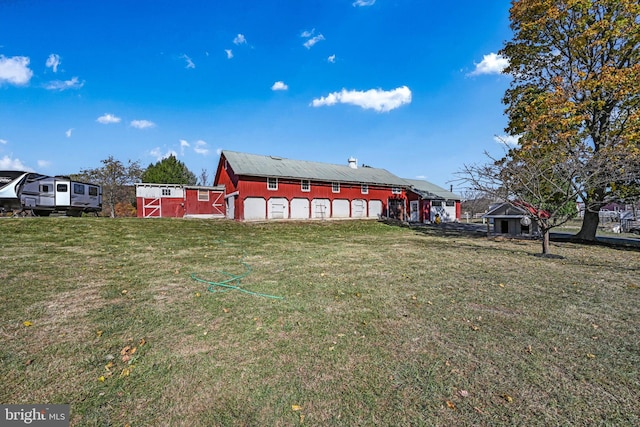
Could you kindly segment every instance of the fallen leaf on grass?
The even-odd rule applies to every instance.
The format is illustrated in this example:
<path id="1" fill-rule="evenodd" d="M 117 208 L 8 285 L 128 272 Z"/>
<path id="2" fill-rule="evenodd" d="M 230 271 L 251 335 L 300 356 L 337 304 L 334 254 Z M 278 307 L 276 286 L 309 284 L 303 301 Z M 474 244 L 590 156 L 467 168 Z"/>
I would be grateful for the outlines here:
<path id="1" fill-rule="evenodd" d="M 453 410 L 457 409 L 456 408 L 456 405 L 452 402 L 447 400 L 446 403 L 449 408 Z"/>
<path id="2" fill-rule="evenodd" d="M 298 405 L 295 405 L 295 404 L 291 406 L 292 410 L 295 411 L 299 411 L 303 409 L 302 406 Z"/>
<path id="3" fill-rule="evenodd" d="M 458 395 L 464 398 L 468 397 L 469 395 L 468 391 L 464 390 L 458 390 Z"/>
<path id="4" fill-rule="evenodd" d="M 96 331 L 96 333 L 97 337 L 101 337 L 103 335 L 103 331 L 101 330 L 100 330 Z"/>
<path id="5" fill-rule="evenodd" d="M 100 376 L 98 379 L 98 381 L 103 382 L 104 382 L 106 378 L 104 376 Z"/>
<path id="6" fill-rule="evenodd" d="M 121 293 L 124 295 L 128 293 L 128 290 L 124 289 L 126 290 L 122 290 Z"/>
<path id="7" fill-rule="evenodd" d="M 33 325 L 34 324 L 30 321 L 24 321 L 23 324 L 24 326 L 29 327 Z"/>
<path id="8" fill-rule="evenodd" d="M 223 312 L 225 313 L 229 313 L 230 310 L 227 308 L 223 308 Z"/>
<path id="9" fill-rule="evenodd" d="M 506 402 L 510 403 L 513 402 L 513 398 L 509 395 L 508 394 L 504 394 L 501 396 Z"/>
<path id="10" fill-rule="evenodd" d="M 586 355 L 588 358 L 592 358 L 592 359 L 596 357 L 594 354 L 589 353 Z"/>

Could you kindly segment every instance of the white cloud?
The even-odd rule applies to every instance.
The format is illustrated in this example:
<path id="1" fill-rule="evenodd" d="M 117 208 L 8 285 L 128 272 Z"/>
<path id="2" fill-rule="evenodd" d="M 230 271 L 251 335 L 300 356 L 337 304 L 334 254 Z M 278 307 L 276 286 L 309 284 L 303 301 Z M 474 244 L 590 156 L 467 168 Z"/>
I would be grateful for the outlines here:
<path id="1" fill-rule="evenodd" d="M 7 144 L 8 142 L 8 141 L 4 139 L 0 139 L 0 144 Z"/>
<path id="2" fill-rule="evenodd" d="M 72 134 L 73 128 L 68 129 L 65 133 L 66 137 L 69 138 L 70 138 Z"/>
<path id="3" fill-rule="evenodd" d="M 209 149 L 207 148 L 207 144 L 205 141 L 199 140 L 195 142 L 194 151 L 194 152 L 198 153 L 196 154 L 206 155 L 209 153 Z"/>
<path id="4" fill-rule="evenodd" d="M 348 91 L 344 89 L 340 92 L 335 92 L 331 93 L 325 97 L 314 99 L 311 104 L 313 107 L 328 106 L 334 105 L 339 103 L 355 105 L 365 109 L 373 109 L 379 112 L 388 112 L 412 101 L 412 92 L 406 85 L 392 90 L 386 91 L 379 89 L 371 89 L 367 91 L 358 91 L 354 90 Z"/>
<path id="5" fill-rule="evenodd" d="M 132 120 L 130 124 L 130 126 L 138 129 L 143 129 L 155 127 L 156 125 L 154 122 L 146 120 Z"/>
<path id="6" fill-rule="evenodd" d="M 160 161 L 171 156 L 178 157 L 177 153 L 173 150 L 168 150 L 163 154 L 161 149 L 158 147 L 156 147 L 149 152 L 150 155 L 156 158 L 157 161 Z"/>
<path id="7" fill-rule="evenodd" d="M 334 54 L 330 56 L 327 59 L 328 62 L 331 63 L 335 63 L 336 59 L 336 55 Z"/>
<path id="8" fill-rule="evenodd" d="M 233 54 L 232 50 L 230 49 L 225 49 L 225 53 L 226 53 L 228 59 L 232 59 L 234 55 Z"/>
<path id="9" fill-rule="evenodd" d="M 239 34 L 234 38 L 233 43 L 237 45 L 246 44 L 247 42 L 245 37 L 243 34 Z"/>
<path id="10" fill-rule="evenodd" d="M 37 163 L 40 168 L 45 168 L 50 166 L 51 165 L 51 161 L 43 160 L 38 160 Z"/>
<path id="11" fill-rule="evenodd" d="M 186 147 L 187 148 L 191 146 L 190 145 L 186 140 L 180 140 L 181 154 L 182 155 L 184 155 L 184 151 Z"/>
<path id="12" fill-rule="evenodd" d="M 371 6 L 371 5 L 375 4 L 376 0 L 356 0 L 352 5 L 355 7 Z"/>
<path id="13" fill-rule="evenodd" d="M 287 85 L 282 81 L 277 81 L 272 85 L 271 89 L 274 91 L 284 91 L 288 90 L 288 85 Z"/>
<path id="14" fill-rule="evenodd" d="M 46 61 L 46 67 L 52 68 L 53 72 L 57 74 L 57 69 L 61 62 L 61 59 L 59 55 L 55 54 L 50 54 Z"/>
<path id="15" fill-rule="evenodd" d="M 315 28 L 311 29 L 313 30 L 306 30 L 301 33 L 300 37 L 304 38 L 308 38 L 312 37 L 315 33 Z"/>
<path id="16" fill-rule="evenodd" d="M 511 145 L 514 146 L 519 144 L 519 141 L 521 137 L 521 135 L 514 135 L 516 136 L 508 135 L 501 135 L 499 136 L 494 136 L 494 141 L 501 144 Z"/>
<path id="17" fill-rule="evenodd" d="M 122 119 L 118 117 L 111 114 L 103 114 L 105 115 L 99 117 L 96 121 L 102 124 L 106 124 L 119 123 Z"/>
<path id="18" fill-rule="evenodd" d="M 196 68 L 195 64 L 189 56 L 185 54 L 179 57 L 183 59 L 186 61 L 186 66 L 184 67 L 188 69 L 192 69 Z"/>
<path id="19" fill-rule="evenodd" d="M 14 159 L 6 155 L 2 158 L 0 158 L 0 169 L 7 170 L 15 170 L 28 171 L 32 171 L 32 169 L 23 164 L 21 160 L 17 158 Z"/>
<path id="20" fill-rule="evenodd" d="M 58 80 L 52 81 L 48 83 L 45 87 L 48 90 L 54 90 L 63 91 L 69 89 L 78 89 L 84 87 L 84 81 L 80 82 L 78 77 L 74 77 L 70 80 L 62 81 Z"/>
<path id="21" fill-rule="evenodd" d="M 222 148 L 217 148 L 216 150 L 216 154 L 219 155 L 221 155 L 222 151 L 223 151 Z"/>
<path id="22" fill-rule="evenodd" d="M 318 35 L 311 38 L 306 41 L 303 45 L 304 46 L 308 49 L 309 49 L 319 42 L 320 41 L 325 40 L 324 36 L 322 34 L 318 34 Z"/>
<path id="23" fill-rule="evenodd" d="M 491 53 L 483 56 L 483 59 L 480 63 L 476 64 L 475 63 L 476 69 L 472 72 L 468 74 L 472 76 L 474 75 L 491 74 L 500 74 L 509 64 L 508 59 L 501 56 L 501 55 L 495 53 Z"/>
<path id="24" fill-rule="evenodd" d="M 33 75 L 33 71 L 28 66 L 31 60 L 27 57 L 21 56 L 15 56 L 10 58 L 0 55 L 0 86 L 4 81 L 14 85 L 27 85 Z"/>

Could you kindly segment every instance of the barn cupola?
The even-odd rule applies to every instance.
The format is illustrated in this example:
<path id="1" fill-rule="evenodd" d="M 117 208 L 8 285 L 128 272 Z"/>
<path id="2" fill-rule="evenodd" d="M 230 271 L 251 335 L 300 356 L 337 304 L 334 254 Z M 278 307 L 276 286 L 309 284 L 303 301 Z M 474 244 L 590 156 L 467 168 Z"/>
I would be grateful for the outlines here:
<path id="1" fill-rule="evenodd" d="M 358 168 L 357 163 L 357 159 L 353 158 L 355 157 L 350 157 L 348 160 L 348 164 L 350 168 L 356 169 Z"/>

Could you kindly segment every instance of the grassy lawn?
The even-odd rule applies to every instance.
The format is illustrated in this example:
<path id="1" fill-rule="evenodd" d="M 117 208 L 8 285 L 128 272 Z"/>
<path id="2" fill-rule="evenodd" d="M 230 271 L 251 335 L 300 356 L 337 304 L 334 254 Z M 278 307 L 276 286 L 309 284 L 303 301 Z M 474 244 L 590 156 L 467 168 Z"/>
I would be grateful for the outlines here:
<path id="1" fill-rule="evenodd" d="M 414 229 L 394 227 L 371 221 L 249 224 L 203 220 L 76 218 L 0 218 L 1 251 L 0 288 L 0 403 L 71 403 L 71 425 L 308 426 L 640 425 L 640 252 L 552 243 L 552 251 L 564 259 L 540 259 L 538 242 L 497 240 L 439 232 L 437 228 Z M 244 272 L 240 287 L 264 296 L 208 285 L 191 277 L 219 283 Z"/>

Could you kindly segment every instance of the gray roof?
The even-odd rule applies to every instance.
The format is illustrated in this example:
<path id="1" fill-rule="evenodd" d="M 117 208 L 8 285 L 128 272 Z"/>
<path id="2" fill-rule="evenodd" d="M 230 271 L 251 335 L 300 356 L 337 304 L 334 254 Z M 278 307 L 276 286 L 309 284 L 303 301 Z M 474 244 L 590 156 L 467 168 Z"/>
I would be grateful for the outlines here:
<path id="1" fill-rule="evenodd" d="M 273 156 L 251 154 L 222 150 L 222 154 L 228 162 L 236 175 L 285 178 L 312 180 L 330 182 L 359 183 L 403 187 L 407 187 L 407 182 L 384 169 L 368 167 L 353 168 L 347 165 L 340 165 L 309 161 L 294 160 Z"/>
<path id="2" fill-rule="evenodd" d="M 421 195 L 422 197 L 443 199 L 452 200 L 461 200 L 461 197 L 447 190 L 427 181 L 422 180 L 408 179 L 404 179 L 413 191 Z"/>

